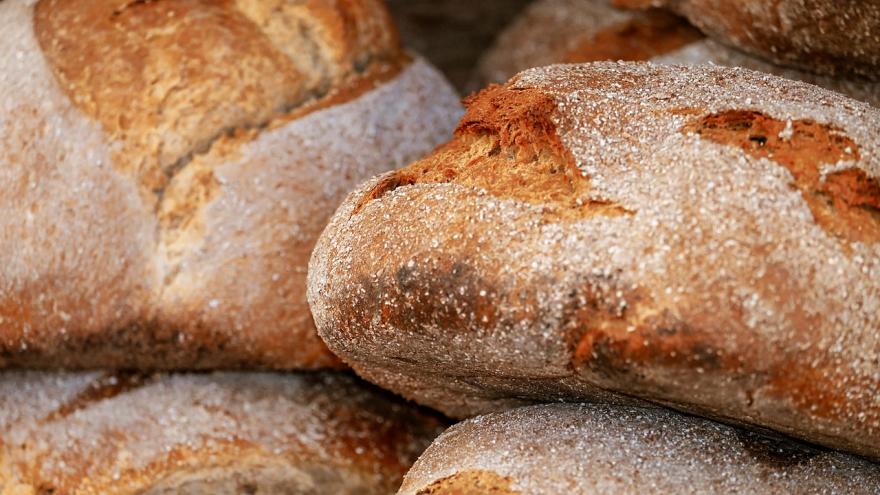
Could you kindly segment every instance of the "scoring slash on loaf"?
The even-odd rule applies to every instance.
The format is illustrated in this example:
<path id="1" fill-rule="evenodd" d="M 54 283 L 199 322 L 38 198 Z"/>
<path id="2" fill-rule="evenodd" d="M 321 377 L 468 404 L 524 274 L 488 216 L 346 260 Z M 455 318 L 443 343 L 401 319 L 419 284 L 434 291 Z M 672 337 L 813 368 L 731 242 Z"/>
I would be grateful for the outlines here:
<path id="1" fill-rule="evenodd" d="M 331 349 L 367 379 L 458 418 L 535 401 L 571 400 L 648 401 L 703 415 L 772 429 L 829 446 L 880 459 L 880 109 L 813 86 L 739 68 L 666 66 L 623 62 L 552 66 L 523 72 L 504 85 L 490 87 L 471 99 L 454 139 L 417 163 L 366 182 L 346 199 L 318 241 L 310 263 L 309 298 L 319 331 Z"/>
<path id="2" fill-rule="evenodd" d="M 236 373 L 145 375 L 135 374 L 9 372 L 0 376 L 0 492 L 4 495 L 27 495 L 218 494 L 386 494 L 395 491 L 407 469 L 444 426 L 441 421 L 347 375 L 332 372 L 296 374 Z"/>
<path id="3" fill-rule="evenodd" d="M 706 38 L 684 20 L 660 9 L 638 11 L 617 9 L 608 5 L 607 0 L 538 0 L 501 33 L 492 47 L 482 57 L 474 78 L 481 87 L 491 83 L 503 82 L 522 70 L 557 63 L 575 63 L 599 61 L 651 61 L 671 65 L 681 64 L 694 65 L 710 63 L 732 67 L 743 67 L 821 86 L 880 107 L 880 82 L 872 82 L 857 78 L 837 78 L 778 66 Z"/>
<path id="4" fill-rule="evenodd" d="M 593 495 L 629 493 L 650 494 L 727 494 L 731 493 L 778 494 L 823 494 L 827 493 L 874 494 L 880 489 L 880 467 L 865 460 L 784 440 L 778 440 L 666 410 L 589 404 L 556 404 L 527 407 L 475 418 L 454 426 L 434 441 L 407 474 L 399 495 L 554 495 L 558 494 Z"/>
<path id="5" fill-rule="evenodd" d="M 613 0 L 613 4 L 623 7 L 666 7 L 689 19 L 692 23 L 714 39 L 777 64 L 836 77 L 857 77 L 880 82 L 880 6 L 875 0 Z"/>
<path id="6" fill-rule="evenodd" d="M 422 156 L 446 136 L 461 112 L 457 96 L 436 69 L 402 51 L 383 3 L 377 0 L 283 2 L 279 0 L 170 0 L 158 2 L 111 0 L 4 0 L 0 5 L 0 213 L 0 366 L 56 367 L 193 368 L 229 367 L 310 368 L 341 365 L 316 335 L 305 297 L 307 264 L 313 243 L 339 202 L 359 181 Z"/>

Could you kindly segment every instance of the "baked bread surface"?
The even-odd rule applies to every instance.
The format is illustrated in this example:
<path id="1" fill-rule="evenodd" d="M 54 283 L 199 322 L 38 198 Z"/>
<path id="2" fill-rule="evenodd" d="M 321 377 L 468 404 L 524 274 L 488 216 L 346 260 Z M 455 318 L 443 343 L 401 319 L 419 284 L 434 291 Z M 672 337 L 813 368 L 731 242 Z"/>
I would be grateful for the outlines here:
<path id="1" fill-rule="evenodd" d="M 54 373 L 9 371 L 0 378 L 0 491 L 3 495 L 168 494 L 388 494 L 396 490 L 404 473 L 444 425 L 441 421 L 347 375 L 335 373 L 281 374 L 255 373 L 165 374 L 150 375 L 126 373 Z"/>
<path id="2" fill-rule="evenodd" d="M 0 191 L 0 366 L 88 368 L 200 368 L 233 367 L 310 368 L 341 365 L 316 335 L 305 298 L 305 270 L 313 243 L 344 194 L 365 178 L 411 160 L 432 149 L 453 126 L 460 110 L 457 98 L 442 76 L 426 63 L 401 51 L 383 3 L 374 0 L 285 2 L 275 1 L 235 1 L 7 0 L 0 5 Z"/>
<path id="3" fill-rule="evenodd" d="M 661 494 L 759 493 L 766 494 L 820 494 L 827 493 L 872 494 L 880 490 L 880 467 L 859 458 L 760 435 L 666 410 L 587 404 L 553 404 L 528 407 L 479 417 L 455 425 L 434 441 L 407 474 L 399 495 L 481 495 L 559 494 L 586 495 L 632 493 Z"/>
<path id="4" fill-rule="evenodd" d="M 626 7 L 666 7 L 684 16 L 714 39 L 777 64 L 841 78 L 856 77 L 880 81 L 880 12 L 880 3 L 873 0 L 612 0 L 613 4 Z"/>
<path id="5" fill-rule="evenodd" d="M 709 63 L 733 67 L 743 67 L 817 85 L 880 107 L 880 83 L 857 77 L 836 77 L 780 66 L 706 38 L 684 20 L 659 9 L 641 11 L 617 9 L 604 0 L 538 0 L 532 4 L 509 26 L 500 34 L 492 47 L 482 57 L 474 75 L 479 88 L 491 83 L 502 83 L 524 69 L 560 63 L 577 63 L 599 61 L 650 61 L 672 65 L 697 65 Z"/>
<path id="6" fill-rule="evenodd" d="M 817 87 L 742 69 L 599 62 L 529 70 L 472 98 L 454 139 L 412 166 L 369 180 L 346 199 L 319 240 L 310 263 L 309 298 L 320 333 L 330 348 L 365 378 L 453 416 L 464 417 L 533 401 L 568 400 L 652 401 L 702 415 L 769 428 L 832 447 L 880 458 L 880 197 L 880 110 Z"/>

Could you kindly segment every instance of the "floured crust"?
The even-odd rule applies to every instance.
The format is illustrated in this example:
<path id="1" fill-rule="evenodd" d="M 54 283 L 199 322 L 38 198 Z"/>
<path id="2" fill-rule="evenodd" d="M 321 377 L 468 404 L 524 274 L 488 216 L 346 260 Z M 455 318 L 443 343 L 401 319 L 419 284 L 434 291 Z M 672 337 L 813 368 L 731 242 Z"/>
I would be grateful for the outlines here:
<path id="1" fill-rule="evenodd" d="M 836 493 L 871 494 L 880 489 L 880 467 L 855 457 L 807 446 L 784 439 L 774 439 L 700 419 L 660 409 L 567 404 L 534 406 L 480 417 L 453 426 L 433 443 L 407 474 L 399 495 L 542 494 L 590 495 L 626 493 L 666 494 L 751 493 Z"/>
<path id="2" fill-rule="evenodd" d="M 853 76 L 880 82 L 880 39 L 876 36 L 880 28 L 880 3 L 858 0 L 691 0 L 612 0 L 615 5 L 626 7 L 667 7 L 686 17 L 712 38 L 778 64 L 827 75 L 842 77 Z"/>
<path id="3" fill-rule="evenodd" d="M 319 331 L 331 349 L 366 378 L 451 415 L 462 417 L 533 401 L 584 399 L 623 402 L 647 400 L 722 419 L 766 427 L 837 448 L 880 458 L 880 404 L 877 357 L 880 352 L 880 243 L 877 238 L 880 116 L 876 108 L 815 87 L 741 69 L 601 63 L 528 70 L 500 89 L 485 91 L 470 107 L 454 140 L 501 139 L 501 134 L 538 137 L 487 150 L 514 163 L 529 148 L 546 154 L 560 143 L 588 185 L 587 195 L 626 213 L 557 216 L 558 203 L 523 200 L 524 186 L 506 185 L 508 192 L 449 180 L 412 181 L 379 195 L 373 193 L 397 171 L 371 180 L 349 196 L 318 242 L 310 266 L 309 298 Z M 462 153 L 459 168 L 482 162 Z M 433 162 L 430 156 L 402 172 Z M 507 111 L 518 102 L 526 106 L 513 114 Z M 555 106 L 529 104 L 550 98 Z M 484 113 L 485 105 L 495 101 L 495 112 Z M 468 123 L 480 115 L 482 127 Z M 532 133 L 535 122 L 544 135 Z"/>
<path id="4" fill-rule="evenodd" d="M 743 67 L 821 86 L 880 107 L 880 83 L 854 78 L 825 76 L 780 66 L 702 37 L 693 27 L 675 17 L 655 9 L 644 11 L 627 11 L 611 7 L 604 0 L 541 0 L 534 3 L 499 36 L 494 46 L 484 54 L 474 77 L 482 84 L 504 82 L 518 72 L 529 68 L 559 63 L 575 63 L 610 60 L 647 60 L 670 65 L 696 65 L 710 63 L 731 67 Z"/>
<path id="5" fill-rule="evenodd" d="M 0 124 L 6 144 L 0 148 L 0 178 L 8 194 L 0 194 L 0 247 L 7 256 L 0 272 L 0 366 L 55 367 L 192 368 L 236 367 L 309 368 L 341 365 L 316 335 L 304 295 L 306 265 L 313 242 L 344 194 L 366 177 L 413 160 L 439 143 L 452 127 L 461 108 L 453 91 L 431 66 L 402 52 L 384 6 L 375 1 L 290 3 L 238 1 L 89 2 L 87 9 L 74 0 L 9 1 L 0 4 L 6 38 L 0 46 Z"/>
<path id="6" fill-rule="evenodd" d="M 701 33 L 682 19 L 659 9 L 644 11 L 628 11 L 612 7 L 607 0 L 539 0 L 534 2 L 499 35 L 491 48 L 481 58 L 475 75 L 480 87 L 489 83 L 501 83 L 525 69 L 558 63 L 573 63 L 612 60 L 640 61 L 656 57 L 683 47 L 702 38 Z"/>
<path id="7" fill-rule="evenodd" d="M 444 425 L 436 418 L 405 405 L 349 377 L 337 374 L 280 375 L 252 373 L 149 375 L 53 374 L 33 372 L 9 372 L 2 378 L 3 408 L 6 415 L 0 422 L 0 446 L 3 452 L 0 474 L 0 493 L 14 492 L 79 494 L 248 493 L 256 494 L 389 493 L 397 487 L 405 471 Z"/>

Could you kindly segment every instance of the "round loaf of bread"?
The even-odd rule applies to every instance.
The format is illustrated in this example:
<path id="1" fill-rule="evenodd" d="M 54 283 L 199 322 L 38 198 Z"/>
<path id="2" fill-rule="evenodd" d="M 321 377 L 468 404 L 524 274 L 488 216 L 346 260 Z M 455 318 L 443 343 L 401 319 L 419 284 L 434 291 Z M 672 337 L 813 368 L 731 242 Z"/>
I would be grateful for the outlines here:
<path id="1" fill-rule="evenodd" d="M 841 77 L 854 76 L 880 82 L 880 3 L 875 0 L 775 0 L 771 2 L 763 0 L 611 0 L 615 5 L 629 7 L 666 7 L 686 17 L 696 26 L 716 40 L 778 64 L 828 75 Z"/>
<path id="2" fill-rule="evenodd" d="M 492 47 L 481 58 L 474 79 L 478 82 L 477 87 L 504 82 L 517 73 L 525 69 L 559 63 L 577 63 L 609 60 L 650 61 L 672 65 L 678 64 L 697 65 L 709 63 L 733 67 L 743 67 L 795 80 L 805 81 L 880 107 L 880 83 L 857 78 L 843 79 L 778 66 L 705 38 L 694 28 L 681 19 L 658 9 L 639 11 L 617 9 L 608 5 L 607 0 L 538 0 L 501 33 Z"/>
<path id="3" fill-rule="evenodd" d="M 454 139 L 414 165 L 367 181 L 346 199 L 318 241 L 310 264 L 309 298 L 319 332 L 332 350 L 369 380 L 459 418 L 536 400 L 648 400 L 699 414 L 771 428 L 829 446 L 880 458 L 880 135 L 880 109 L 807 84 L 737 68 L 664 66 L 622 62 L 555 66 L 523 72 L 503 86 L 492 86 L 471 99 Z"/>
<path id="4" fill-rule="evenodd" d="M 315 240 L 343 196 L 360 181 L 423 155 L 449 133 L 460 114 L 459 100 L 441 75 L 424 62 L 402 52 L 381 0 L 283 2 L 279 0 L 170 0 L 158 2 L 116 0 L 4 0 L 0 8 L 0 198 L 0 365 L 37 367 L 190 368 L 227 367 L 309 368 L 339 365 L 316 335 L 305 297 L 306 265 Z"/>
<path id="5" fill-rule="evenodd" d="M 785 440 L 767 438 L 757 434 L 665 410 L 597 405 L 556 404 L 528 407 L 476 418 L 454 426 L 438 438 L 419 459 L 406 476 L 399 495 L 545 495 L 658 494 L 719 494 L 742 493 L 765 494 L 874 494 L 880 491 L 880 466 L 852 456 L 822 450 Z"/>
<path id="6" fill-rule="evenodd" d="M 82 373 L 5 372 L 0 378 L 0 491 L 3 495 L 234 494 L 389 494 L 398 488 L 405 472 L 445 425 L 438 419 L 346 375 L 333 373 L 294 374 L 232 373 L 155 375 Z"/>

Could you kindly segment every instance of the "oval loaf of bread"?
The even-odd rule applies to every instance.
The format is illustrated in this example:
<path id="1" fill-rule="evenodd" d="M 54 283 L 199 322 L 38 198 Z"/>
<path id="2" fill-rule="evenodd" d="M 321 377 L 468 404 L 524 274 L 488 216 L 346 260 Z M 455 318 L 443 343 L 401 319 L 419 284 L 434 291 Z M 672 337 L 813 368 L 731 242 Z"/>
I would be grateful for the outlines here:
<path id="1" fill-rule="evenodd" d="M 409 466 L 444 426 L 441 421 L 346 375 L 331 373 L 294 374 L 234 373 L 156 375 L 79 373 L 5 372 L 0 378 L 0 492 L 4 495 L 239 494 L 392 494 Z"/>
<path id="2" fill-rule="evenodd" d="M 876 0 L 612 0 L 613 4 L 625 7 L 667 7 L 688 19 L 712 38 L 775 63 L 827 75 L 843 77 L 854 76 L 880 82 L 880 3 Z"/>
<path id="3" fill-rule="evenodd" d="M 171 368 L 239 367 L 308 368 L 339 365 L 315 333 L 305 298 L 305 271 L 314 241 L 344 194 L 365 178 L 405 163 L 432 149 L 460 117 L 459 100 L 441 75 L 425 63 L 402 52 L 384 6 L 379 0 L 285 2 L 280 0 L 170 0 L 158 2 L 119 0 L 7 0 L 0 3 L 0 253 L 0 366 Z"/>
<path id="4" fill-rule="evenodd" d="M 880 467 L 857 457 L 822 450 L 785 440 L 775 440 L 753 433 L 665 410 L 588 404 L 556 404 L 527 407 L 475 418 L 454 426 L 438 438 L 419 459 L 406 476 L 399 495 L 542 495 L 691 494 L 867 494 L 880 492 Z"/>
<path id="5" fill-rule="evenodd" d="M 318 241 L 310 264 L 309 298 L 319 332 L 330 348 L 365 378 L 458 418 L 534 401 L 567 400 L 648 400 L 703 415 L 770 428 L 826 445 L 880 459 L 880 110 L 820 88 L 739 68 L 663 66 L 646 63 L 596 63 L 531 69 L 472 98 L 454 139 L 417 163 L 366 182 L 346 199 Z"/>
<path id="6" fill-rule="evenodd" d="M 492 83 L 504 82 L 521 70 L 558 63 L 575 63 L 599 61 L 651 61 L 671 65 L 679 64 L 696 65 L 709 63 L 733 67 L 743 67 L 821 86 L 880 107 L 880 83 L 854 78 L 837 78 L 778 66 L 703 37 L 699 32 L 685 21 L 659 9 L 640 11 L 617 9 L 608 5 L 607 0 L 537 0 L 499 35 L 494 44 L 482 57 L 474 77 L 480 87 Z"/>

